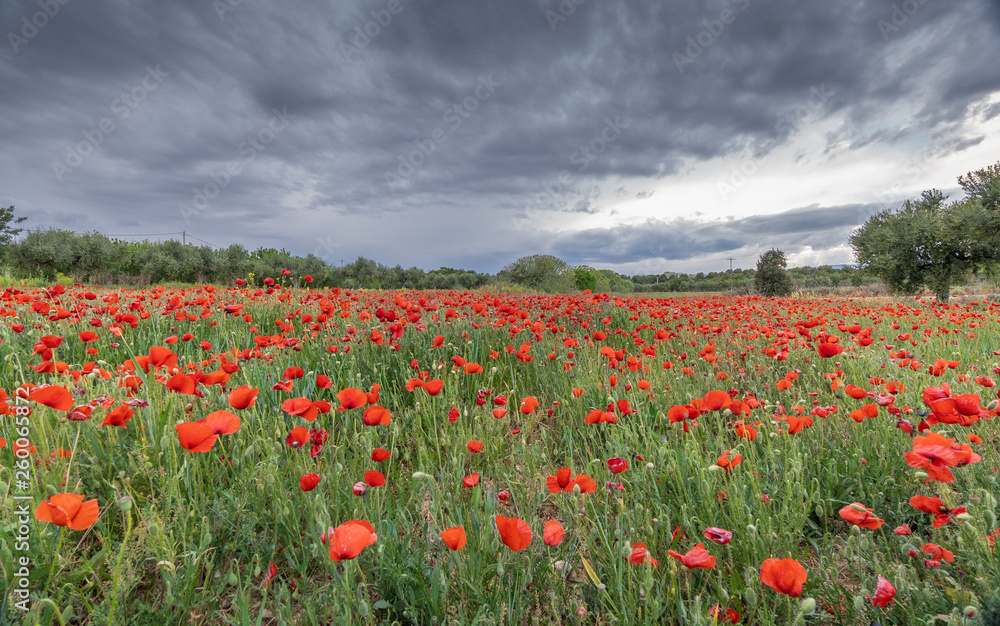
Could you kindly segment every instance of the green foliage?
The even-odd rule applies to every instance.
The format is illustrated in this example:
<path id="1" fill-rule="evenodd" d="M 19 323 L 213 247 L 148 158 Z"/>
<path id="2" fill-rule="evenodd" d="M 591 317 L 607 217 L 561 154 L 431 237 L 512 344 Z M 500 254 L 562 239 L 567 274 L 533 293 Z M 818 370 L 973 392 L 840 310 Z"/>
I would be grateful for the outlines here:
<path id="1" fill-rule="evenodd" d="M 16 236 L 23 232 L 23 229 L 14 227 L 15 224 L 23 223 L 28 218 L 24 216 L 14 217 L 14 205 L 7 207 L 0 207 L 0 261 L 4 261 L 8 247 Z"/>
<path id="2" fill-rule="evenodd" d="M 790 295 L 792 288 L 792 282 L 786 270 L 787 262 L 783 251 L 772 249 L 760 255 L 757 265 L 757 269 L 754 278 L 754 286 L 758 293 L 766 297 L 785 296 Z"/>
<path id="3" fill-rule="evenodd" d="M 607 269 L 596 270 L 597 280 L 597 291 L 603 293 L 627 293 L 635 290 L 635 286 L 629 278 Z"/>
<path id="4" fill-rule="evenodd" d="M 919 199 L 906 201 L 896 210 L 888 209 L 876 214 L 852 234 L 850 241 L 859 265 L 867 272 L 879 278 L 896 293 L 913 294 L 925 288 L 933 289 L 939 301 L 948 302 L 951 286 L 965 274 L 986 269 L 1000 261 L 1000 163 L 958 177 L 958 182 L 968 196 L 958 202 L 946 203 L 947 198 L 938 190 L 924 191 Z"/>
<path id="5" fill-rule="evenodd" d="M 588 290 L 596 291 L 597 283 L 597 277 L 593 269 L 587 266 L 580 266 L 573 269 L 574 282 L 579 290 L 583 291 Z"/>
<path id="6" fill-rule="evenodd" d="M 571 290 L 573 285 L 573 279 L 565 261 L 550 255 L 533 255 L 520 258 L 502 269 L 498 275 L 499 279 L 517 284 L 529 289 L 550 292 L 567 292 Z"/>

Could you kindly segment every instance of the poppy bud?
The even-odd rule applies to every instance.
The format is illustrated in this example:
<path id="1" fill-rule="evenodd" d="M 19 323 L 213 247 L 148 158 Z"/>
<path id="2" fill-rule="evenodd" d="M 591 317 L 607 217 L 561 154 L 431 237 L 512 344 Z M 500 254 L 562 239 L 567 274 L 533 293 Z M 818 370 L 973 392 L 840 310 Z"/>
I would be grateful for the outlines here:
<path id="1" fill-rule="evenodd" d="M 963 609 L 963 613 L 966 618 L 975 618 L 978 614 L 978 608 L 971 606 L 967 606 Z"/>
<path id="2" fill-rule="evenodd" d="M 427 478 L 429 478 L 429 475 L 423 472 L 419 471 L 412 473 L 412 478 L 415 480 L 419 480 Z"/>
<path id="3" fill-rule="evenodd" d="M 815 610 L 816 606 L 816 599 L 808 597 L 801 600 L 800 605 L 800 611 L 807 614 L 811 613 Z"/>
<path id="4" fill-rule="evenodd" d="M 856 611 L 860 613 L 864 611 L 865 605 L 864 598 L 860 596 L 854 596 L 853 601 L 854 607 Z"/>
<path id="5" fill-rule="evenodd" d="M 367 485 L 362 481 L 358 481 L 360 482 L 355 483 L 353 487 L 353 492 L 355 496 L 364 496 L 367 491 Z"/>
<path id="6" fill-rule="evenodd" d="M 914 476 L 919 480 L 925 480 L 928 478 L 928 474 L 926 472 L 920 471 L 916 471 L 915 473 L 914 471 Z"/>
<path id="7" fill-rule="evenodd" d="M 752 588 L 747 588 L 743 595 L 745 601 L 748 606 L 751 607 L 755 606 L 757 602 L 757 597 L 755 593 Z"/>

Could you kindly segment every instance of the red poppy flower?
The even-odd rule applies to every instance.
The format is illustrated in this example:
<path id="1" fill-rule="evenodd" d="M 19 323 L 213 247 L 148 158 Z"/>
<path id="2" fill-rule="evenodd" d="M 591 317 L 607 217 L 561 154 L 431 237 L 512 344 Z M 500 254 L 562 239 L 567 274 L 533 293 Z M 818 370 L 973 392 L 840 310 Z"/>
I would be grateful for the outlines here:
<path id="1" fill-rule="evenodd" d="M 180 445 L 191 452 L 207 452 L 212 449 L 219 436 L 223 434 L 232 434 L 239 430 L 241 423 L 238 417 L 226 411 L 216 411 L 195 422 L 177 424 L 176 429 Z"/>
<path id="2" fill-rule="evenodd" d="M 717 559 L 706 551 L 703 543 L 699 543 L 685 554 L 681 554 L 672 550 L 668 551 L 669 556 L 673 557 L 690 569 L 700 568 L 701 569 L 710 569 L 715 566 Z"/>
<path id="3" fill-rule="evenodd" d="M 636 565 L 645 564 L 647 563 L 653 567 L 657 567 L 658 563 L 656 559 L 652 558 L 651 553 L 642 542 L 631 543 L 631 552 L 627 557 L 623 557 L 631 564 Z"/>
<path id="4" fill-rule="evenodd" d="M 288 436 L 286 438 L 286 444 L 293 448 L 299 449 L 308 442 L 310 437 L 309 431 L 305 427 L 299 426 L 292 429 Z"/>
<path id="5" fill-rule="evenodd" d="M 99 516 L 99 507 L 96 499 L 84 501 L 85 496 L 73 493 L 61 493 L 51 496 L 40 503 L 34 512 L 35 517 L 40 521 L 53 523 L 58 526 L 67 527 L 74 530 L 85 530 L 95 523 Z"/>
<path id="6" fill-rule="evenodd" d="M 28 394 L 28 399 L 51 408 L 58 411 L 69 411 L 73 405 L 73 400 L 72 395 L 66 387 L 51 385 L 47 385 L 40 387 L 36 387 L 32 392 Z"/>
<path id="7" fill-rule="evenodd" d="M 465 547 L 467 540 L 466 532 L 462 526 L 448 528 L 440 533 L 441 538 L 451 551 L 456 551 Z"/>
<path id="8" fill-rule="evenodd" d="M 471 440 L 467 442 L 467 448 L 469 452 L 473 453 L 477 453 L 481 451 L 483 447 L 483 442 L 475 440 Z"/>
<path id="9" fill-rule="evenodd" d="M 495 523 L 503 543 L 509 548 L 514 551 L 519 551 L 527 548 L 530 544 L 532 536 L 530 527 L 524 520 L 517 518 L 509 518 L 501 516 L 495 516 Z"/>
<path id="10" fill-rule="evenodd" d="M 315 473 L 309 473 L 304 475 L 300 479 L 300 487 L 303 492 L 309 492 L 316 488 L 321 479 L 319 475 Z"/>
<path id="11" fill-rule="evenodd" d="M 738 453 L 730 457 L 731 450 L 727 450 L 716 460 L 716 465 L 724 469 L 728 472 L 730 472 L 737 466 L 742 463 L 742 456 Z"/>
<path id="12" fill-rule="evenodd" d="M 116 426 L 125 427 L 130 418 L 134 415 L 135 411 L 126 405 L 120 405 L 111 411 L 106 415 L 104 420 L 101 424 L 101 426 Z"/>
<path id="13" fill-rule="evenodd" d="M 553 546 L 558 546 L 562 541 L 564 537 L 564 529 L 560 522 L 556 520 L 548 520 L 545 524 L 543 534 L 543 540 L 546 545 Z"/>
<path id="14" fill-rule="evenodd" d="M 243 410 L 254 406 L 260 389 L 250 387 L 245 385 L 241 385 L 233 390 L 228 397 L 228 402 L 231 407 L 236 410 Z"/>
<path id="15" fill-rule="evenodd" d="M 703 535 L 708 539 L 719 545 L 725 545 L 729 543 L 733 537 L 733 533 L 727 530 L 715 527 L 710 527 L 703 530 Z"/>
<path id="16" fill-rule="evenodd" d="M 386 484 L 386 478 L 382 473 L 376 470 L 367 470 L 364 475 L 364 482 L 371 487 L 378 487 Z"/>
<path id="17" fill-rule="evenodd" d="M 939 561 L 943 560 L 950 563 L 954 561 L 954 554 L 950 551 L 939 546 L 939 545 L 932 543 L 927 543 L 922 546 L 923 551 L 931 555 L 934 560 Z"/>
<path id="18" fill-rule="evenodd" d="M 368 426 L 389 425 L 391 422 L 391 412 L 384 407 L 377 405 L 366 407 L 363 413 L 362 418 L 364 425 Z"/>
<path id="19" fill-rule="evenodd" d="M 616 475 L 627 470 L 628 468 L 628 464 L 626 459 L 618 457 L 613 457 L 615 458 L 608 459 L 607 464 L 609 469 L 612 473 Z"/>
<path id="20" fill-rule="evenodd" d="M 480 475 L 477 473 L 473 473 L 462 478 L 463 487 L 468 488 L 474 487 L 479 484 L 480 479 Z"/>
<path id="21" fill-rule="evenodd" d="M 892 584 L 880 574 L 877 579 L 877 584 L 874 597 L 871 599 L 873 607 L 886 608 L 892 602 L 895 594 L 895 590 Z"/>
<path id="22" fill-rule="evenodd" d="M 423 385 L 423 388 L 426 393 L 431 396 L 435 396 L 439 394 L 443 389 L 444 381 L 442 380 L 435 379 L 426 381 Z"/>
<path id="23" fill-rule="evenodd" d="M 371 456 L 372 460 L 376 462 L 382 462 L 386 460 L 391 457 L 391 452 L 390 452 L 380 447 L 373 451 Z"/>
<path id="24" fill-rule="evenodd" d="M 378 537 L 370 523 L 364 520 L 352 520 L 342 524 L 336 528 L 328 531 L 327 540 L 331 559 L 336 562 L 354 559 L 362 552 L 364 548 L 375 543 Z"/>
<path id="25" fill-rule="evenodd" d="M 940 498 L 915 495 L 909 499 L 910 505 L 921 511 L 935 516 L 933 523 L 934 528 L 939 528 L 949 523 L 955 516 L 966 512 L 966 507 L 959 507 L 949 510 Z"/>
<path id="26" fill-rule="evenodd" d="M 281 406 L 282 410 L 291 415 L 300 417 L 308 421 L 314 421 L 319 413 L 319 406 L 308 398 L 302 397 L 290 398 L 284 401 Z"/>
<path id="27" fill-rule="evenodd" d="M 717 603 L 709 611 L 709 616 L 715 619 L 720 624 L 738 624 L 741 618 L 740 614 L 735 610 L 731 608 L 727 608 L 723 611 Z"/>
<path id="28" fill-rule="evenodd" d="M 772 558 L 764 561 L 761 567 L 760 578 L 761 582 L 779 593 L 794 597 L 801 596 L 803 585 L 807 578 L 807 573 L 804 567 L 796 560 L 791 558 L 779 559 Z"/>
<path id="29" fill-rule="evenodd" d="M 350 387 L 342 390 L 337 394 L 337 399 L 341 402 L 337 409 L 337 412 L 363 407 L 368 403 L 367 393 L 359 389 Z"/>
<path id="30" fill-rule="evenodd" d="M 856 502 L 841 508 L 838 514 L 848 522 L 857 526 L 870 529 L 878 529 L 885 521 L 873 515 L 873 511 L 862 504 Z"/>

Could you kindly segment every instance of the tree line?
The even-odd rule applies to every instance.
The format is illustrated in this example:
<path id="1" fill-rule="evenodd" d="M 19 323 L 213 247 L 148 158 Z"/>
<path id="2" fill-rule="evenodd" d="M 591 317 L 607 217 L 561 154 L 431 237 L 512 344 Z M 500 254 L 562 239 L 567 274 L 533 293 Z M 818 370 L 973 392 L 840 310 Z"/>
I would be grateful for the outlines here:
<path id="1" fill-rule="evenodd" d="M 295 286 L 398 289 L 525 289 L 550 292 L 722 292 L 786 295 L 795 289 L 859 287 L 881 281 L 894 293 L 911 295 L 930 288 L 940 301 L 947 301 L 952 287 L 972 275 L 1000 276 L 1000 162 L 957 178 L 965 196 L 952 202 L 936 188 L 873 215 L 849 237 L 857 265 L 787 268 L 784 252 L 775 249 L 761 254 L 756 268 L 692 274 L 669 272 L 629 276 L 584 265 L 572 266 L 552 255 L 531 255 L 515 260 L 495 275 L 445 267 L 428 271 L 417 267 L 387 266 L 363 256 L 339 268 L 314 255 L 298 256 L 282 249 L 262 248 L 251 251 L 236 243 L 226 248 L 186 245 L 176 241 L 122 241 L 96 232 L 83 234 L 52 228 L 26 231 L 20 225 L 27 217 L 14 215 L 14 207 L 0 208 L 0 263 L 13 278 L 98 284 L 141 286 L 168 282 L 263 285 L 268 278 Z"/>

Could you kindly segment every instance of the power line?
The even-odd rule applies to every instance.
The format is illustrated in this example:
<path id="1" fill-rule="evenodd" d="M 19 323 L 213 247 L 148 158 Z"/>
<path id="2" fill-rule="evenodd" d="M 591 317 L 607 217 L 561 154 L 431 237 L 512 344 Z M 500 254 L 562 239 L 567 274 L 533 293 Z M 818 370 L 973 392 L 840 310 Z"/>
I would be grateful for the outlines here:
<path id="1" fill-rule="evenodd" d="M 199 241 L 208 245 L 211 247 L 215 248 L 219 247 L 212 243 L 196 237 L 190 234 L 185 235 L 192 239 Z"/>
<path id="2" fill-rule="evenodd" d="M 108 237 L 135 237 L 158 236 L 174 235 L 183 234 L 180 232 L 170 232 L 168 233 L 157 233 L 135 234 L 112 234 L 102 233 Z"/>

